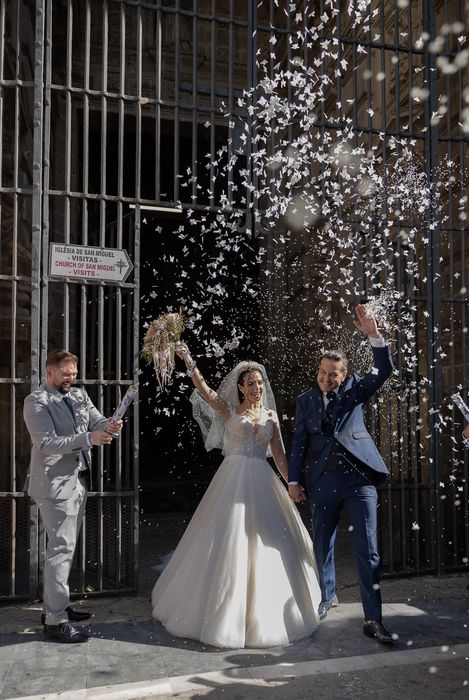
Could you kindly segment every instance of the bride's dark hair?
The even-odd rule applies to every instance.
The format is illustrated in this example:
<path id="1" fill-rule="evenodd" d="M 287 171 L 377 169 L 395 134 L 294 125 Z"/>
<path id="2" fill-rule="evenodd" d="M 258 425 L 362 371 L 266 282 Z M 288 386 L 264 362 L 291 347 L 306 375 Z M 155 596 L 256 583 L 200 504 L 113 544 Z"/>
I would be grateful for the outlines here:
<path id="1" fill-rule="evenodd" d="M 264 379 L 261 371 L 259 367 L 256 367 L 253 363 L 253 366 L 249 367 L 241 372 L 238 377 L 237 382 L 238 399 L 241 404 L 245 398 L 238 387 L 243 385 L 245 375 L 250 374 L 256 371 L 260 373 L 263 379 Z"/>

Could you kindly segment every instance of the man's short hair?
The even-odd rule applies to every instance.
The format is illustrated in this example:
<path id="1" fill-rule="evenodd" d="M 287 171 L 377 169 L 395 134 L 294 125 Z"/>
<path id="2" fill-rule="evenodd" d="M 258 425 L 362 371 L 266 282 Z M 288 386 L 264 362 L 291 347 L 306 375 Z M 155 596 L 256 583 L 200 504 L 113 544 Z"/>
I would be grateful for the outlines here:
<path id="1" fill-rule="evenodd" d="M 323 353 L 320 359 L 320 363 L 324 359 L 330 360 L 336 362 L 342 362 L 346 371 L 348 367 L 348 360 L 346 355 L 342 351 L 336 350 L 328 350 Z"/>
<path id="2" fill-rule="evenodd" d="M 46 363 L 46 367 L 58 366 L 61 362 L 66 361 L 71 361 L 78 365 L 78 357 L 75 355 L 64 349 L 57 349 L 59 350 L 54 350 L 48 353 Z"/>

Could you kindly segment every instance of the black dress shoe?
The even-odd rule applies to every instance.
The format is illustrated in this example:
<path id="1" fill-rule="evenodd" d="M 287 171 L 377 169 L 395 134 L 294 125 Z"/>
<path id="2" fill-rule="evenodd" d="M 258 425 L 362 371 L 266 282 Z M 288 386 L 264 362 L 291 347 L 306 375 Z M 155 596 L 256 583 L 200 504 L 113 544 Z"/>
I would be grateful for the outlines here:
<path id="1" fill-rule="evenodd" d="M 80 643 L 88 641 L 88 635 L 84 632 L 76 628 L 69 622 L 65 622 L 58 625 L 44 625 L 44 634 L 52 638 L 65 643 Z"/>
<path id="2" fill-rule="evenodd" d="M 76 622 L 82 622 L 87 620 L 91 618 L 91 613 L 75 610 L 69 606 L 65 610 L 67 613 L 69 621 Z M 44 612 L 41 616 L 41 624 L 44 625 L 45 623 L 45 616 Z"/>
<path id="3" fill-rule="evenodd" d="M 393 642 L 392 635 L 386 629 L 381 621 L 365 621 L 363 629 L 363 633 L 367 636 L 378 641 L 382 643 L 389 644 Z"/>
<path id="4" fill-rule="evenodd" d="M 76 610 L 70 607 L 65 608 L 68 615 L 69 621 L 76 622 L 82 622 L 91 618 L 91 613 L 83 611 Z"/>

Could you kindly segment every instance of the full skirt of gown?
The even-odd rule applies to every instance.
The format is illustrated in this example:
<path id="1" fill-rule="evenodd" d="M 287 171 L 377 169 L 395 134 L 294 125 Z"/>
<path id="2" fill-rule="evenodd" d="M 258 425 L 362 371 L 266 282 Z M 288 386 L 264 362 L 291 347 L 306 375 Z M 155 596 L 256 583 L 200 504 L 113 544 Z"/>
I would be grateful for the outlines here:
<path id="1" fill-rule="evenodd" d="M 197 640 L 218 647 L 235 648 L 285 645 L 311 634 L 319 623 L 317 611 L 321 598 L 311 540 L 297 510 L 279 479 L 265 459 L 234 454 L 225 458 L 215 475 L 168 564 L 157 581 L 152 592 L 153 616 L 173 635 Z"/>

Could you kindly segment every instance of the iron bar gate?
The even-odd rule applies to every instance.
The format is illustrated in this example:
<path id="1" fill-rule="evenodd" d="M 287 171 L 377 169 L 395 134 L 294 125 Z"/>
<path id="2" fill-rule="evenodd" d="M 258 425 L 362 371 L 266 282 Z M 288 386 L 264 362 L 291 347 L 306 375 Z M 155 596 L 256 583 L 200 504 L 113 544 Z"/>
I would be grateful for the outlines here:
<path id="1" fill-rule="evenodd" d="M 271 74 L 296 52 L 286 38 L 294 31 L 295 14 L 304 10 L 304 3 L 240 2 L 233 0 L 104 0 L 26 1 L 0 0 L 0 129 L 3 149 L 0 161 L 1 228 L 0 247 L 0 395 L 2 443 L 0 478 L 0 597 L 34 597 L 41 588 L 37 512 L 23 491 L 29 456 L 29 440 L 21 416 L 23 398 L 42 381 L 46 349 L 64 344 L 80 356 L 80 379 L 100 409 L 109 413 L 128 384 L 135 380 L 138 366 L 140 205 L 177 206 L 204 214 L 218 210 L 218 190 L 213 186 L 218 149 L 226 145 L 228 158 L 242 144 L 237 101 L 245 89 L 255 87 L 259 79 L 257 53 L 264 51 Z M 438 433 L 434 408 L 457 387 L 467 395 L 467 221 L 460 216 L 461 183 L 453 182 L 447 196 L 447 222 L 431 232 L 433 247 L 420 277 L 406 278 L 403 236 L 397 238 L 396 278 L 403 293 L 414 298 L 419 364 L 413 377 L 400 376 L 402 386 L 430 375 L 433 383 L 409 400 L 395 394 L 390 403 L 393 428 L 382 414 L 374 419 L 375 432 L 392 470 L 391 484 L 381 491 L 381 542 L 386 570 L 390 574 L 452 571 L 464 568 L 469 536 L 467 510 L 467 454 L 462 450 L 456 414 Z M 339 59 L 348 59 L 352 70 L 332 84 L 331 99 L 342 102 L 340 116 L 351 118 L 357 134 L 365 134 L 371 147 L 383 136 L 383 158 L 387 158 L 389 141 L 402 136 L 413 138 L 430 177 L 435 179 L 445 153 L 463 171 L 467 164 L 467 134 L 457 125 L 464 105 L 464 73 L 434 72 L 438 59 L 453 60 L 458 49 L 450 32 L 433 52 L 416 45 L 422 31 L 437 39 L 443 27 L 465 20 L 463 0 L 410 3 L 406 12 L 396 0 L 375 0 L 354 5 L 368 7 L 370 21 L 357 28 L 343 3 L 316 0 L 316 19 L 332 7 L 334 22 L 317 30 L 321 39 L 338 40 Z M 138 565 L 138 415 L 130 416 L 120 444 L 96 459 L 97 470 L 71 584 L 76 592 L 135 590 Z M 129 282 L 112 286 L 52 280 L 48 274 L 48 242 L 57 242 L 127 248 L 136 268 Z M 284 272 L 296 300 L 295 312 L 306 329 L 314 298 L 315 269 L 324 262 L 292 249 L 284 257 Z M 306 367 L 294 367 L 285 377 L 274 341 L 265 349 L 279 394 L 302 388 Z M 231 169 L 226 184 L 230 200 L 246 214 L 244 230 L 255 232 L 259 227 L 251 208 L 251 188 L 242 189 L 238 171 Z M 272 329 L 280 324 L 281 353 L 294 342 L 284 321 L 292 312 L 269 280 L 276 302 L 264 311 Z M 412 98 L 412 88 L 423 70 L 430 98 L 419 103 Z M 246 166 L 256 147 L 252 132 L 243 146 Z M 303 58 L 321 62 L 324 74 L 332 68 L 310 48 Z M 385 76 L 373 82 L 367 71 Z M 190 187 L 181 187 L 191 169 Z M 431 437 L 420 441 L 417 428 Z M 400 221 L 403 231 L 415 222 Z M 422 244 L 427 232 L 419 227 Z M 297 260 L 302 274 L 294 274 Z M 449 96 L 444 105 L 438 95 Z"/>
<path id="2" fill-rule="evenodd" d="M 464 243 L 467 238 L 467 186 L 468 126 L 463 114 L 467 60 L 460 56 L 458 33 L 464 46 L 465 2 L 427 2 L 417 3 L 380 2 L 350 3 L 347 9 L 339 2 L 317 2 L 305 15 L 316 28 L 315 41 L 304 42 L 299 31 L 296 46 L 285 41 L 283 63 L 291 67 L 291 82 L 286 79 L 281 97 L 287 96 L 290 104 L 303 100 L 293 83 L 295 57 L 316 75 L 329 77 L 329 91 L 317 107 L 315 127 L 321 134 L 336 132 L 338 142 L 348 122 L 352 125 L 357 148 L 363 143 L 380 154 L 386 190 L 396 143 L 411 142 L 413 159 L 425 170 L 430 190 L 428 210 L 442 209 L 432 222 L 416 213 L 402 213 L 384 205 L 377 215 L 369 219 L 366 230 L 354 211 L 341 210 L 342 220 L 356 231 L 356 244 L 362 252 L 354 273 L 365 299 L 375 296 L 390 283 L 401 297 L 397 302 L 398 315 L 410 308 L 415 335 L 410 350 L 403 323 L 393 338 L 398 379 L 390 393 L 385 394 L 380 408 L 370 406 L 370 426 L 392 473 L 388 484 L 380 489 L 380 547 L 385 575 L 447 572 L 467 569 L 469 540 L 467 455 L 461 440 L 462 420 L 453 409 L 448 396 L 458 389 L 467 396 L 467 262 Z M 326 303 L 316 292 L 323 279 L 318 268 L 334 267 L 334 255 L 324 235 L 322 247 L 310 239 L 324 228 L 320 218 L 315 231 L 304 234 L 297 230 L 283 250 L 284 270 L 265 282 L 265 330 L 277 337 L 266 344 L 282 413 L 293 415 L 292 396 L 306 389 L 314 376 L 317 359 L 311 349 L 328 341 L 321 318 L 331 317 L 337 326 L 347 328 L 339 303 Z M 287 18 L 282 27 L 272 11 L 269 33 L 270 43 L 278 47 L 291 26 Z M 391 251 L 390 241 L 394 241 L 395 263 L 372 273 L 380 249 Z M 277 52 L 267 56 L 267 79 L 274 77 L 279 65 Z M 412 352 L 417 360 L 410 374 L 403 361 L 402 351 Z M 273 132 L 268 146 L 272 155 L 280 145 L 282 134 Z M 291 120 L 286 128 L 292 143 L 302 125 Z M 280 225 L 271 236 L 272 259 L 283 229 Z M 409 236 L 415 236 L 415 250 L 408 244 Z M 322 48 L 326 45 L 334 48 L 335 56 Z M 317 132 L 311 128 L 312 145 Z M 440 181 L 450 187 L 442 191 Z M 318 172 L 308 173 L 313 180 Z"/>
<path id="3" fill-rule="evenodd" d="M 2 598 L 37 597 L 41 587 L 43 539 L 36 508 L 23 490 L 28 461 L 29 439 L 21 417 L 23 397 L 43 381 L 45 358 L 48 350 L 64 346 L 79 356 L 79 381 L 87 390 L 96 406 L 106 415 L 110 415 L 128 386 L 136 381 L 138 369 L 139 229 L 134 213 L 129 211 L 123 199 L 123 99 L 112 102 L 120 119 L 118 190 L 114 196 L 108 197 L 106 132 L 107 128 L 106 61 L 101 68 L 102 89 L 89 96 L 92 67 L 91 24 L 92 2 L 81 4 L 82 12 L 74 16 L 76 2 L 57 9 L 52 2 L 23 3 L 2 2 L 0 12 L 2 111 L 6 118 L 2 123 L 3 150 L 1 268 L 3 333 L 3 356 L 11 358 L 10 371 L 2 370 L 2 415 L 9 420 L 3 426 L 8 447 L 2 455 L 0 581 Z M 122 437 L 109 451 L 97 450 L 87 510 L 70 580 L 72 594 L 136 591 L 138 576 L 138 415 L 133 406 L 128 413 Z M 49 242 L 127 249 L 135 268 L 127 282 L 109 284 L 49 277 Z M 98 115 L 104 133 L 98 152 L 99 178 L 94 178 L 97 160 L 89 124 Z M 13 146 L 12 168 L 5 168 L 8 143 Z M 83 74 L 77 70 L 77 53 L 83 57 Z M 65 38 L 66 50 L 59 56 L 61 38 Z M 83 22 L 83 36 L 77 32 L 76 21 Z M 75 89 L 77 72 L 82 80 L 80 91 Z M 138 137 L 134 154 L 140 152 Z"/>

